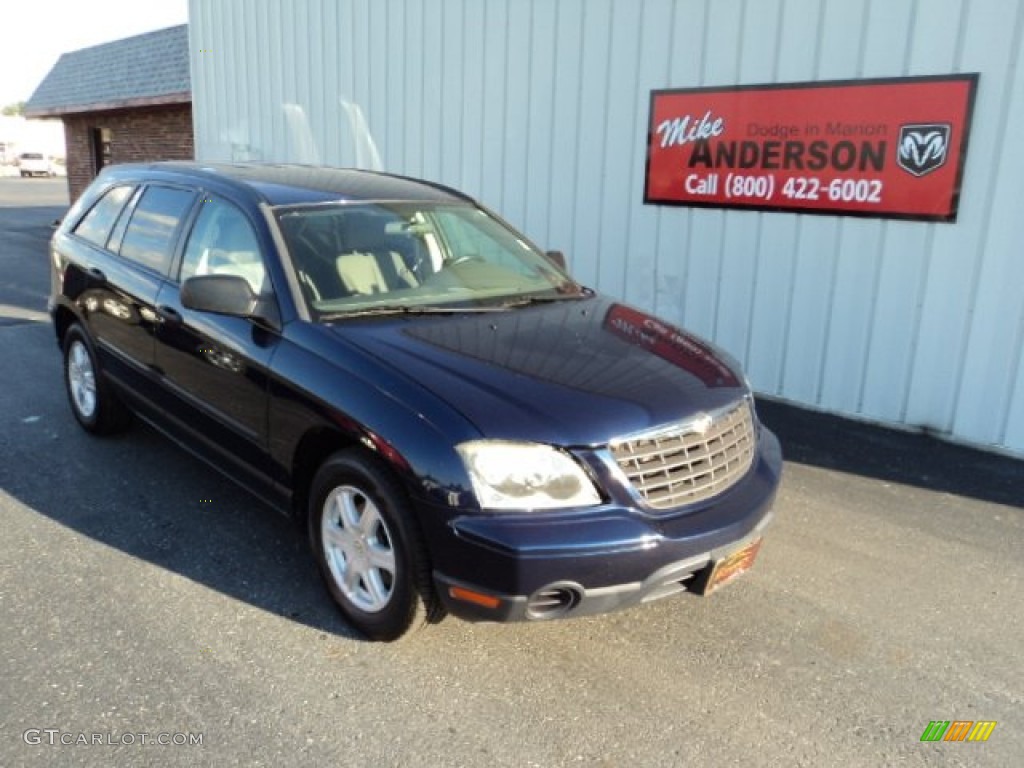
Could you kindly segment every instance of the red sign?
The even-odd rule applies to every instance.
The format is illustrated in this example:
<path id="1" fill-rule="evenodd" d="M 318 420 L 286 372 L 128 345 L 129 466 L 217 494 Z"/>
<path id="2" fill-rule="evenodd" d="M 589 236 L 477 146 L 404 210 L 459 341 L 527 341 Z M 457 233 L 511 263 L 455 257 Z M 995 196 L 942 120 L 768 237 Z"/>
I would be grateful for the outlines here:
<path id="1" fill-rule="evenodd" d="M 978 74 L 652 91 L 644 203 L 955 221 L 971 116 Z"/>

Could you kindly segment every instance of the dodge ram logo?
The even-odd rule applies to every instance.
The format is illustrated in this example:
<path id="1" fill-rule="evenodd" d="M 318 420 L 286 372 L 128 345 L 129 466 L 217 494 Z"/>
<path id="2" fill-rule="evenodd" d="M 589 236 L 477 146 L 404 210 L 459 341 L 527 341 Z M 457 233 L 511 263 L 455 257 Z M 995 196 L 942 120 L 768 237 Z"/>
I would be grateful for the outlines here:
<path id="1" fill-rule="evenodd" d="M 897 154 L 897 163 L 903 170 L 917 177 L 923 176 L 941 167 L 947 160 L 951 128 L 949 124 L 912 124 L 901 126 Z"/>

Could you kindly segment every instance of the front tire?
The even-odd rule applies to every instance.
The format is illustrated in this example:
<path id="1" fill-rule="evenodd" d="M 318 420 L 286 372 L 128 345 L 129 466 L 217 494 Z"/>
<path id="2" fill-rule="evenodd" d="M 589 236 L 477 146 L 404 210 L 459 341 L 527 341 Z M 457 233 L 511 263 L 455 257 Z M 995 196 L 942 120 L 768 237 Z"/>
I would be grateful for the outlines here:
<path id="1" fill-rule="evenodd" d="M 311 488 L 308 521 L 312 549 L 329 592 L 346 619 L 361 632 L 373 640 L 393 641 L 440 617 L 441 611 L 431 583 L 429 566 L 415 521 L 409 515 L 406 495 L 387 469 L 375 460 L 355 451 L 342 451 L 329 458 L 316 474 Z"/>
<path id="2" fill-rule="evenodd" d="M 123 430 L 130 422 L 130 414 L 104 379 L 101 374 L 94 351 L 87 335 L 80 325 L 74 324 L 68 328 L 63 338 L 64 380 L 70 406 L 75 418 L 86 431 L 97 435 L 110 434 Z"/>

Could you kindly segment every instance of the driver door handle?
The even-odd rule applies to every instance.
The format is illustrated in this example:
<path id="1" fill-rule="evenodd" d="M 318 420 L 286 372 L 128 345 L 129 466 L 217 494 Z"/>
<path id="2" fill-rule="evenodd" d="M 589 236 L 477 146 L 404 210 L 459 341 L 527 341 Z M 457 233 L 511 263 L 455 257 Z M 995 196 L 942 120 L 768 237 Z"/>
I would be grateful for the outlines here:
<path id="1" fill-rule="evenodd" d="M 173 325 L 180 325 L 182 322 L 182 315 L 175 309 L 168 305 L 159 305 L 156 310 L 159 317 L 166 323 Z"/>

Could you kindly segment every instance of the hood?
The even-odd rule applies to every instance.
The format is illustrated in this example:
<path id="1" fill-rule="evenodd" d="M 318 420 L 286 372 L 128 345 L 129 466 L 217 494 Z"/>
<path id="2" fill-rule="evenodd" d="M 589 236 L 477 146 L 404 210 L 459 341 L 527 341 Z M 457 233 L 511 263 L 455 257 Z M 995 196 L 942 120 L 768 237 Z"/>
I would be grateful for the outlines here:
<path id="1" fill-rule="evenodd" d="M 354 320 L 334 325 L 332 331 L 400 373 L 404 374 L 463 414 L 485 437 L 534 441 L 566 446 L 600 445 L 614 438 L 684 419 L 737 401 L 746 391 L 738 370 L 709 344 L 636 309 L 599 297 L 517 308 L 504 312 L 455 315 L 421 315 Z"/>

